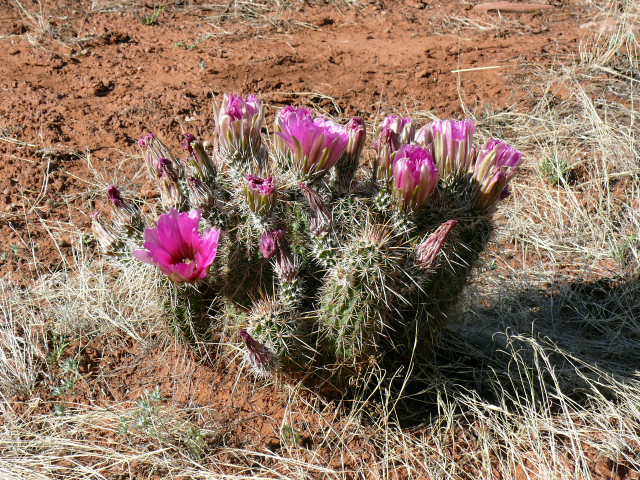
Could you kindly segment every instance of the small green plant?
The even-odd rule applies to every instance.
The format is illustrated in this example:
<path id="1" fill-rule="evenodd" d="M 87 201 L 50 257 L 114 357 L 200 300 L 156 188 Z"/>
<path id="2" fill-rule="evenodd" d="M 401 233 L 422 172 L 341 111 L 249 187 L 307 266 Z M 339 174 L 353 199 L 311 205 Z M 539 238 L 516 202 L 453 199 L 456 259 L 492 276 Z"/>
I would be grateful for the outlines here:
<path id="1" fill-rule="evenodd" d="M 616 242 L 612 240 L 610 243 L 610 251 L 613 259 L 621 266 L 626 266 L 633 252 L 638 249 L 639 243 L 639 236 L 633 234 L 620 242 Z"/>
<path id="2" fill-rule="evenodd" d="M 131 417 L 125 417 L 121 418 L 118 430 L 119 434 L 123 436 L 127 435 L 129 431 L 129 425 L 132 423 L 138 431 L 150 433 L 153 436 L 158 436 L 157 426 L 159 422 L 157 417 L 160 410 L 161 403 L 163 400 L 163 395 L 158 385 L 150 394 L 146 389 L 142 397 L 137 403 L 137 408 Z"/>
<path id="3" fill-rule="evenodd" d="M 55 416 L 62 417 L 66 415 L 66 407 L 64 403 L 64 402 L 55 405 L 53 411 Z"/>
<path id="4" fill-rule="evenodd" d="M 50 341 L 50 350 L 47 356 L 47 360 L 50 366 L 54 367 L 59 365 L 62 357 L 65 351 L 69 346 L 70 344 L 67 340 L 66 336 L 59 334 L 51 334 Z"/>
<path id="5" fill-rule="evenodd" d="M 174 43 L 174 49 L 180 47 L 184 48 L 188 50 L 193 50 L 197 48 L 202 43 L 207 40 L 211 38 L 212 34 L 206 34 L 197 38 L 194 43 L 190 45 L 184 41 L 179 41 Z M 204 60 L 200 64 L 200 68 L 203 69 Z"/>
<path id="6" fill-rule="evenodd" d="M 73 389 L 77 380 L 72 379 L 68 378 L 66 379 L 61 379 L 60 384 L 53 387 L 52 391 L 52 395 L 58 397 L 64 395 L 73 393 Z"/>
<path id="7" fill-rule="evenodd" d="M 7 257 L 7 253 L 6 252 L 2 252 L 0 255 L 0 262 L 2 262 L 6 261 Z"/>
<path id="8" fill-rule="evenodd" d="M 13 253 L 17 255 L 20 249 L 20 244 L 10 244 L 10 248 Z"/>
<path id="9" fill-rule="evenodd" d="M 554 185 L 558 185 L 566 181 L 567 174 L 569 169 L 567 160 L 559 160 L 556 156 L 548 156 L 543 161 L 539 168 L 540 175 L 549 181 Z"/>
<path id="10" fill-rule="evenodd" d="M 196 426 L 191 426 L 186 432 L 183 440 L 185 445 L 189 450 L 190 454 L 194 459 L 199 460 L 204 456 L 205 452 L 206 445 L 206 441 L 205 434 Z"/>
<path id="11" fill-rule="evenodd" d="M 301 432 L 289 425 L 283 425 L 281 429 L 281 435 L 284 441 L 292 445 L 302 446 L 303 442 L 303 437 Z"/>
<path id="12" fill-rule="evenodd" d="M 133 10 L 133 15 L 141 24 L 148 25 L 153 25 L 157 24 L 159 18 L 166 8 L 166 6 L 159 7 L 154 7 L 153 13 L 146 14 L 142 15 L 138 14 L 137 10 Z"/>

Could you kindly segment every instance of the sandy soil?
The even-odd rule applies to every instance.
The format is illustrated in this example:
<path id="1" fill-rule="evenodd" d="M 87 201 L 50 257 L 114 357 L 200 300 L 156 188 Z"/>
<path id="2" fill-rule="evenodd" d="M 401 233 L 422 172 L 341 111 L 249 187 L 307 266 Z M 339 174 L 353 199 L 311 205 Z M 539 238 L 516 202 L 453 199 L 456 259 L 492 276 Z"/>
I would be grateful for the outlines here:
<path id="1" fill-rule="evenodd" d="M 168 5 L 152 26 L 138 20 L 154 13 L 153 5 L 95 1 L 91 6 L 78 2 L 46 2 L 41 19 L 27 15 L 41 12 L 36 2 L 22 2 L 23 10 L 4 0 L 1 14 L 0 89 L 0 251 L 7 253 L 0 272 L 19 281 L 39 274 L 27 266 L 36 256 L 40 272 L 64 268 L 71 244 L 80 240 L 69 225 L 87 229 L 89 213 L 100 203 L 106 184 L 115 183 L 130 195 L 152 195 L 153 190 L 145 177 L 136 140 L 151 130 L 178 152 L 182 132 L 189 132 L 206 141 L 212 135 L 212 102 L 224 92 L 257 93 L 273 108 L 288 104 L 308 104 L 334 116 L 365 115 L 370 133 L 377 119 L 392 111 L 408 114 L 427 111 L 441 118 L 462 116 L 462 104 L 472 110 L 499 109 L 515 102 L 522 93 L 518 85 L 518 73 L 528 63 L 547 64 L 575 53 L 587 30 L 579 28 L 583 12 L 579 0 L 555 2 L 552 9 L 530 13 L 475 12 L 467 2 L 416 1 L 360 4 L 297 3 L 282 11 L 259 11 L 255 19 L 240 10 L 227 12 L 198 2 Z"/>

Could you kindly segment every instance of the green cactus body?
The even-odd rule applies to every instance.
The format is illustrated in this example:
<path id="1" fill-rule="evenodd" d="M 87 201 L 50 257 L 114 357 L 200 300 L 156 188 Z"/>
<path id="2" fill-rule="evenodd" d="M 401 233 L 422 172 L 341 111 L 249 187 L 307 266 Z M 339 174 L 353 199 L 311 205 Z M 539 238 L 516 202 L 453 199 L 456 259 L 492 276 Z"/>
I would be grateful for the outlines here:
<path id="1" fill-rule="evenodd" d="M 313 352 L 307 343 L 309 340 L 306 333 L 306 322 L 295 309 L 280 301 L 271 299 L 258 301 L 249 314 L 247 321 L 248 325 L 247 329 L 254 339 L 263 344 L 273 355 L 272 367 L 277 370 L 295 374 L 296 371 L 301 371 L 304 365 L 313 360 Z"/>
<path id="2" fill-rule="evenodd" d="M 374 160 L 373 166 L 384 164 L 384 172 L 371 182 L 371 172 L 357 171 L 365 130 L 361 120 L 353 121 L 347 151 L 339 126 L 326 119 L 314 119 L 310 110 L 288 107 L 278 114 L 277 130 L 294 120 L 305 128 L 289 129 L 287 135 L 324 127 L 323 133 L 312 136 L 313 149 L 303 151 L 304 139 L 273 138 L 270 147 L 260 136 L 263 109 L 258 99 L 248 97 L 242 102 L 229 94 L 224 108 L 216 109 L 218 137 L 234 147 L 215 149 L 215 158 L 209 159 L 203 147 L 197 150 L 197 160 L 182 166 L 161 142 L 149 134 L 141 140 L 152 177 L 157 181 L 160 156 L 173 159 L 179 191 L 165 190 L 166 201 L 183 200 L 182 210 L 202 209 L 202 227 L 222 229 L 212 276 L 186 285 L 167 284 L 165 306 L 171 324 L 187 342 L 197 344 L 216 328 L 231 328 L 232 338 L 241 337 L 250 360 L 260 373 L 278 372 L 292 378 L 343 387 L 354 382 L 372 365 L 395 369 L 413 359 L 424 359 L 431 354 L 452 310 L 492 233 L 494 203 L 508 193 L 505 187 L 520 163 L 521 153 L 493 139 L 478 152 L 471 147 L 473 129 L 469 122 L 435 121 L 414 140 L 410 119 L 391 118 L 378 132 L 389 157 Z M 94 216 L 93 229 L 107 252 L 122 258 L 130 245 L 145 242 L 138 229 L 120 233 Z M 186 272 L 195 260 L 189 247 L 175 259 Z M 332 175 L 326 175 L 331 151 L 340 159 Z M 162 181 L 174 180 L 170 165 Z M 240 138 L 246 126 L 252 138 Z M 322 143 L 325 137 L 334 139 L 329 146 Z M 318 170 L 321 175 L 301 175 Z"/>

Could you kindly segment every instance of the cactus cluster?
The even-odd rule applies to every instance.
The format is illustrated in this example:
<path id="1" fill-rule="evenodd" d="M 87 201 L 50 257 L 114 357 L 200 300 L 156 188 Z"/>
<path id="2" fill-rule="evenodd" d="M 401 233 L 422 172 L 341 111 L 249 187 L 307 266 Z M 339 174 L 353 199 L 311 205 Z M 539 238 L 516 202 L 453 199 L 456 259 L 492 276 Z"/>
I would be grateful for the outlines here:
<path id="1" fill-rule="evenodd" d="M 140 140 L 149 172 L 159 188 L 164 211 L 154 226 L 112 186 L 108 192 L 114 222 L 108 226 L 94 213 L 93 230 L 105 252 L 157 265 L 167 278 L 167 311 L 189 341 L 203 337 L 211 326 L 232 328 L 249 364 L 260 374 L 277 374 L 342 387 L 374 364 L 395 368 L 412 358 L 428 356 L 493 229 L 492 217 L 495 204 L 510 192 L 507 185 L 522 161 L 522 155 L 503 141 L 490 140 L 477 151 L 473 144 L 474 124 L 468 120 L 434 121 L 417 130 L 409 118 L 387 116 L 375 130 L 371 165 L 364 165 L 360 158 L 367 139 L 363 120 L 354 117 L 344 126 L 312 113 L 309 108 L 288 106 L 277 112 L 271 139 L 266 136 L 264 105 L 255 96 L 226 95 L 214 111 L 216 126 L 210 150 L 188 133 L 184 135 L 184 158 L 178 158 L 152 133 Z"/>

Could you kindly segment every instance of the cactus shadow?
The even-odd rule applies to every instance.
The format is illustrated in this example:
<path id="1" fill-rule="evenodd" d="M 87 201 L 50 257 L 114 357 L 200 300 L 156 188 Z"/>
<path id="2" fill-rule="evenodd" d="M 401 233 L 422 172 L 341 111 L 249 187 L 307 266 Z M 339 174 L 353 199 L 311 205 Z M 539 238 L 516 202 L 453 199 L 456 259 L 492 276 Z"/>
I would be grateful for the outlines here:
<path id="1" fill-rule="evenodd" d="M 636 277 L 539 285 L 505 285 L 489 298 L 471 290 L 465 294 L 439 347 L 430 361 L 413 367 L 409 373 L 391 380 L 395 394 L 378 396 L 381 402 L 392 398 L 396 420 L 402 428 L 422 424 L 441 414 L 444 407 L 464 413 L 470 401 L 516 412 L 532 408 L 539 411 L 558 412 L 564 403 L 578 407 L 592 405 L 594 397 L 616 403 L 623 400 L 626 385 L 639 375 L 640 367 L 640 279 Z"/>

